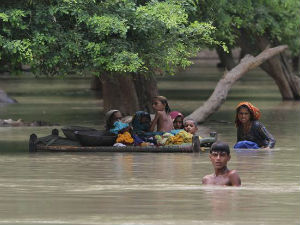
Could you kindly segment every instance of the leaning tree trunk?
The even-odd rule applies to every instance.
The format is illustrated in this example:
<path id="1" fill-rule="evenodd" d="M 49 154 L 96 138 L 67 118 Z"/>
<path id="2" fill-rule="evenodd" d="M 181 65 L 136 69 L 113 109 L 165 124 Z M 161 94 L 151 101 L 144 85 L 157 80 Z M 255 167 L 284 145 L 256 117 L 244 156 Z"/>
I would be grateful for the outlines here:
<path id="1" fill-rule="evenodd" d="M 139 74 L 135 74 L 133 77 L 134 85 L 135 83 L 135 88 L 137 93 L 140 110 L 146 111 L 150 113 L 153 113 L 152 104 L 152 98 L 158 95 L 157 81 L 156 80 L 154 76 L 148 75 Z"/>
<path id="2" fill-rule="evenodd" d="M 281 94 L 283 100 L 300 100 L 300 78 L 294 75 L 290 64 L 287 59 L 286 55 L 282 53 L 268 60 L 261 65 L 261 68 L 268 73 L 268 75 L 272 77 L 278 87 Z M 240 42 L 240 44 L 243 50 L 244 51 L 251 54 L 258 51 L 262 51 L 270 45 L 270 43 L 267 38 L 261 37 L 256 39 L 255 43 L 251 45 L 251 41 L 247 39 L 246 33 L 243 33 Z"/>
<path id="3" fill-rule="evenodd" d="M 270 59 L 261 65 L 261 68 L 267 72 L 275 81 L 277 85 L 279 88 L 283 100 L 299 100 L 300 98 L 300 81 L 299 77 L 295 76 L 293 73 L 286 56 L 285 54 L 278 54 L 280 55 L 274 57 L 274 58 Z"/>
<path id="4" fill-rule="evenodd" d="M 130 75 L 118 74 L 101 74 L 100 79 L 102 84 L 102 88 L 103 102 L 104 111 L 107 111 L 111 109 L 117 109 L 121 111 L 125 115 L 131 115 L 139 109 L 138 99 L 134 83 Z"/>
<path id="5" fill-rule="evenodd" d="M 207 101 L 203 105 L 197 109 L 191 114 L 187 117 L 193 119 L 199 123 L 203 122 L 210 116 L 220 108 L 223 103 L 226 99 L 229 91 L 233 84 L 244 75 L 248 71 L 261 65 L 265 61 L 269 59 L 283 51 L 288 48 L 286 46 L 278 46 L 278 47 L 266 49 L 261 53 L 258 56 L 254 57 L 250 55 L 246 55 L 241 61 L 238 65 L 228 72 L 224 74 L 223 78 L 219 81 L 214 91 Z"/>

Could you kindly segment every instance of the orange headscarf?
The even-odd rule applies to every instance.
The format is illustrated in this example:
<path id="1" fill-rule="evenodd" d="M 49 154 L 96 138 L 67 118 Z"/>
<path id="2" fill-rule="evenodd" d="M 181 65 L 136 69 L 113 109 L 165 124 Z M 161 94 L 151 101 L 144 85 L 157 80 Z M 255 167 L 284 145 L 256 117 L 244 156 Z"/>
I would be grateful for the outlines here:
<path id="1" fill-rule="evenodd" d="M 236 110 L 241 106 L 245 106 L 249 109 L 253 116 L 253 120 L 259 120 L 259 119 L 261 115 L 261 114 L 260 110 L 249 102 L 241 102 L 236 106 Z M 239 113 L 236 113 L 236 116 L 235 121 L 237 127 L 239 125 L 238 114 Z"/>

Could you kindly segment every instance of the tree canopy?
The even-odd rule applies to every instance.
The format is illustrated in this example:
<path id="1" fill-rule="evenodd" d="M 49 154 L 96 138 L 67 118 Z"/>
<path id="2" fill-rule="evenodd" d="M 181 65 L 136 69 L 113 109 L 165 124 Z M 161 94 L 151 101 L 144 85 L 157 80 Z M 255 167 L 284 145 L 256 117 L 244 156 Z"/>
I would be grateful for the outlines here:
<path id="1" fill-rule="evenodd" d="M 238 1 L 230 0 L 217 0 L 213 1 L 209 0 L 195 0 L 195 4 L 197 4 L 197 12 L 192 15 L 192 20 L 197 19 L 203 21 L 210 21 L 216 27 L 215 38 L 220 41 L 225 42 L 228 47 L 231 48 L 238 46 L 241 37 L 241 33 L 244 33 L 248 40 L 255 42 L 256 39 L 263 36 L 267 38 L 274 47 L 280 44 L 287 44 L 294 55 L 300 52 L 300 13 L 300 2 L 297 0 L 242 0 Z"/>
<path id="2" fill-rule="evenodd" d="M 7 0 L 0 3 L 0 65 L 5 66 L 8 71 L 17 71 L 21 64 L 29 64 L 33 72 L 37 74 L 58 75 L 64 75 L 70 73 L 80 73 L 84 71 L 91 71 L 98 75 L 104 72 L 128 73 L 132 72 L 147 73 L 173 73 L 177 67 L 185 67 L 191 63 L 189 58 L 198 52 L 201 46 L 219 44 L 212 38 L 215 28 L 208 22 L 191 21 L 188 16 L 196 7 L 193 1 L 184 1 L 168 0 L 164 1 L 112 0 L 49 0 L 37 1 L 33 0 L 12 2 Z"/>

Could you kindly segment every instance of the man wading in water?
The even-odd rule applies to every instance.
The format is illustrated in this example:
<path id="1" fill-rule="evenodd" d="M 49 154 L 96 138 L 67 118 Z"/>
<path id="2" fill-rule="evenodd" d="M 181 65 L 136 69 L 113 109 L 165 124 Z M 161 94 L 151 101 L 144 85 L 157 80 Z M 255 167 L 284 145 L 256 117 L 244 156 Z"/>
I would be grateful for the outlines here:
<path id="1" fill-rule="evenodd" d="M 208 185 L 217 185 L 236 186 L 240 186 L 241 184 L 241 180 L 239 176 L 236 171 L 237 170 L 229 170 L 227 167 L 227 162 L 231 159 L 229 145 L 223 142 L 219 141 L 212 144 L 210 152 L 209 157 L 211 161 L 214 168 L 215 172 L 214 174 L 207 175 L 203 177 L 202 182 L 203 184 Z"/>

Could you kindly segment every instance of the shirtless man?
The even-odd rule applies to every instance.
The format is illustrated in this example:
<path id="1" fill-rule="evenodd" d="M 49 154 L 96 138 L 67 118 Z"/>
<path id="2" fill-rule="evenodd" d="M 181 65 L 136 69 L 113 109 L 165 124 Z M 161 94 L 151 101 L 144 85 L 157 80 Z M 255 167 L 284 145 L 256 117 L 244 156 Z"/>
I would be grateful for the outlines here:
<path id="1" fill-rule="evenodd" d="M 225 143 L 220 141 L 216 141 L 211 147 L 209 157 L 211 161 L 214 168 L 215 172 L 214 174 L 207 175 L 203 177 L 202 182 L 203 184 L 208 185 L 218 185 L 235 186 L 239 186 L 241 185 L 241 181 L 239 176 L 236 171 L 237 170 L 229 170 L 227 167 L 227 162 L 231 159 L 229 146 Z"/>

